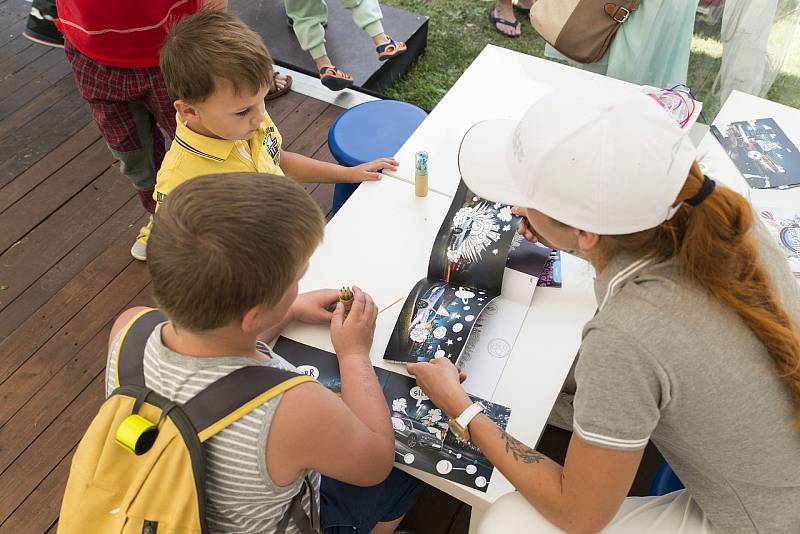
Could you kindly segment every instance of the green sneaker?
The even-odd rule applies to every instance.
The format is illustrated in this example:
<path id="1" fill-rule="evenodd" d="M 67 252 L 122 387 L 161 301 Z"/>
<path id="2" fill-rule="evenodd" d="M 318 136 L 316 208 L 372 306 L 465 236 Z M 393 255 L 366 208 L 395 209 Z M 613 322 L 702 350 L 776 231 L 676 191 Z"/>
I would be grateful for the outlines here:
<path id="1" fill-rule="evenodd" d="M 141 228 L 137 237 L 130 251 L 134 259 L 141 261 L 147 261 L 147 243 L 152 225 L 152 215 L 147 225 Z"/>

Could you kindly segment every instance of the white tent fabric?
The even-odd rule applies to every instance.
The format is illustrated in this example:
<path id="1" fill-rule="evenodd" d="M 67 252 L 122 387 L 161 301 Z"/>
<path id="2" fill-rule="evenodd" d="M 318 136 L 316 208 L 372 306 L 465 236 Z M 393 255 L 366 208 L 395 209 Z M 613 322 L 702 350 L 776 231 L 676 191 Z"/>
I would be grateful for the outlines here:
<path id="1" fill-rule="evenodd" d="M 720 90 L 720 101 L 723 102 L 734 89 L 758 96 L 765 96 L 774 82 L 783 65 L 788 53 L 800 44 L 797 31 L 800 18 L 800 2 L 796 0 L 725 0 L 722 17 L 721 38 L 723 49 L 721 69 L 715 85 Z"/>

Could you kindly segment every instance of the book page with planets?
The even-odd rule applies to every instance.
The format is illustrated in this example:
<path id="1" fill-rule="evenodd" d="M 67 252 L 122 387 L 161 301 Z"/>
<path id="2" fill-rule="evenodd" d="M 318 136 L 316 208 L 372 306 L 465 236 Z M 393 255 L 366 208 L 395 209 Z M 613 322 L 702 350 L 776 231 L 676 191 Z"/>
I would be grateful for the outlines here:
<path id="1" fill-rule="evenodd" d="M 407 298 L 391 335 L 384 354 L 386 360 L 401 362 L 425 362 L 435 358 L 445 357 L 456 363 L 461 355 L 473 328 L 484 309 L 501 293 L 504 273 L 510 250 L 519 246 L 518 232 L 519 218 L 511 213 L 511 206 L 488 201 L 474 194 L 462 181 L 434 242 L 426 276 L 413 287 Z M 540 271 L 546 262 L 549 249 L 543 249 L 534 262 Z"/>
<path id="2" fill-rule="evenodd" d="M 475 445 L 457 438 L 449 429 L 448 418 L 445 412 L 434 405 L 417 384 L 414 378 L 373 367 L 390 414 L 395 437 L 395 461 L 399 464 L 406 465 L 476 489 L 483 492 L 487 491 L 494 467 Z M 295 366 L 297 372 L 310 375 L 324 386 L 340 395 L 342 383 L 337 358 L 335 354 L 280 336 L 274 346 L 274 353 Z M 473 401 L 481 402 L 486 408 L 485 412 L 503 431 L 507 426 L 511 412 L 510 408 L 470 395 Z"/>

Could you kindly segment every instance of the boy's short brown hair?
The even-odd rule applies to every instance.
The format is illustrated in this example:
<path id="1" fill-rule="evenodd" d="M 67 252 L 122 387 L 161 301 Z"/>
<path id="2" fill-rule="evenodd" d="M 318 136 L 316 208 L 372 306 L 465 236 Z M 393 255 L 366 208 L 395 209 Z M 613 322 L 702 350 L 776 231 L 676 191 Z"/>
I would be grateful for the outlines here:
<path id="1" fill-rule="evenodd" d="M 218 328 L 242 317 L 246 311 L 256 306 L 271 307 L 277 304 L 300 275 L 304 266 L 322 238 L 325 224 L 321 210 L 300 185 L 288 177 L 254 173 L 230 173 L 201 176 L 185 182 L 176 188 L 157 212 L 148 242 L 148 263 L 157 303 L 177 326 L 196 332 Z"/>
<path id="2" fill-rule="evenodd" d="M 220 80 L 230 83 L 236 95 L 246 89 L 253 95 L 264 87 L 271 87 L 273 76 L 273 62 L 260 36 L 236 16 L 219 10 L 202 10 L 196 14 L 182 19 L 173 27 L 160 51 L 160 66 L 167 89 L 172 99 L 195 103 L 204 101 L 215 91 Z"/>

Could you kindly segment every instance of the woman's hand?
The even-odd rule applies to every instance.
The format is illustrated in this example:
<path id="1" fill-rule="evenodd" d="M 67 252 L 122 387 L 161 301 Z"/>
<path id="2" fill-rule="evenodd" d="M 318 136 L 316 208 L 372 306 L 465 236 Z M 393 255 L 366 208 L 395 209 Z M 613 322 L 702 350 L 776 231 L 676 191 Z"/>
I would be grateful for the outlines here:
<path id="1" fill-rule="evenodd" d="M 534 243 L 539 241 L 538 235 L 534 231 L 524 212 L 523 208 L 517 207 L 512 207 L 512 213 L 520 218 L 518 229 L 518 233 L 524 237 L 530 242 Z"/>
<path id="2" fill-rule="evenodd" d="M 340 295 L 340 291 L 332 289 L 321 289 L 300 294 L 297 297 L 291 308 L 292 317 L 297 320 L 308 323 L 317 324 L 329 324 L 333 315 L 332 310 Z"/>
<path id="3" fill-rule="evenodd" d="M 437 358 L 425 363 L 407 363 L 407 371 L 416 378 L 418 384 L 435 405 L 444 410 L 452 419 L 458 416 L 473 403 L 460 384 L 466 379 L 466 375 L 462 372 L 447 358 Z"/>

